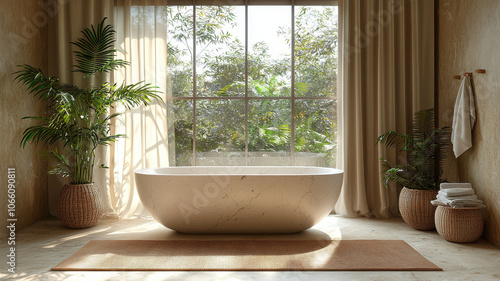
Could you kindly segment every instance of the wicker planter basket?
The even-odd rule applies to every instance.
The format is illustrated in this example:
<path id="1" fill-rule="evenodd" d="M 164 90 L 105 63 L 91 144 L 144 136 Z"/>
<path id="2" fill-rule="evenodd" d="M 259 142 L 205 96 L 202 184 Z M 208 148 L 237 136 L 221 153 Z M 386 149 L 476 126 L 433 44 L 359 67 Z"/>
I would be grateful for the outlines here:
<path id="1" fill-rule="evenodd" d="M 93 226 L 97 224 L 103 213 L 103 202 L 102 197 L 96 185 L 92 183 L 93 184 L 77 184 L 79 185 L 66 184 L 62 189 L 58 198 L 57 213 L 58 218 L 66 227 L 73 228 L 85 228 Z"/>
<path id="2" fill-rule="evenodd" d="M 438 191 L 432 190 L 423 190 L 409 189 L 404 187 L 400 193 L 399 202 L 399 207 L 402 218 L 407 224 L 419 230 L 431 230 L 435 229 L 435 213 L 436 207 L 431 204 L 430 201 L 436 198 Z"/>
<path id="3" fill-rule="evenodd" d="M 453 208 L 445 206 L 438 206 L 435 217 L 435 221 L 437 232 L 445 239 L 452 242 L 475 242 L 481 237 L 483 230 L 484 223 L 482 213 L 482 207 L 466 208 Z"/>

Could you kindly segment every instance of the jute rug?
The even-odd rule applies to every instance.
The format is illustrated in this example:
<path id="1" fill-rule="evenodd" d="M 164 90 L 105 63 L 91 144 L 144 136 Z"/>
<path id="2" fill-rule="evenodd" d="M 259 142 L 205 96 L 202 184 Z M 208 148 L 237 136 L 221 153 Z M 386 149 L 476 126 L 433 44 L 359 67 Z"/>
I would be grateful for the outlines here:
<path id="1" fill-rule="evenodd" d="M 97 271 L 108 270 L 112 271 L 123 270 L 137 271 L 148 270 L 200 270 L 263 271 L 261 270 L 280 271 L 284 270 L 323 271 L 431 271 L 442 270 L 424 257 L 402 240 L 297 240 L 286 241 L 278 240 L 236 240 L 230 241 L 186 240 L 94 240 L 88 243 L 82 248 L 52 269 L 59 271 L 88 270 Z"/>

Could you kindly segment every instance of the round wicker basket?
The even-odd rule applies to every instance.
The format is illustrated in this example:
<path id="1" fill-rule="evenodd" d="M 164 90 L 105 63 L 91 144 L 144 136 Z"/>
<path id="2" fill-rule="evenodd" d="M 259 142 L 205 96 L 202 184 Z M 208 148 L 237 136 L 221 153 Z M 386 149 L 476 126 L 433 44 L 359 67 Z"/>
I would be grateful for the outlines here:
<path id="1" fill-rule="evenodd" d="M 439 234 L 445 239 L 452 242 L 476 242 L 482 235 L 484 223 L 482 213 L 482 207 L 460 208 L 453 208 L 446 206 L 438 206 L 436 212 L 435 219 L 436 229 Z"/>
<path id="2" fill-rule="evenodd" d="M 66 227 L 73 228 L 85 228 L 93 226 L 97 224 L 103 213 L 103 202 L 102 197 L 96 185 L 92 183 L 90 184 L 66 184 L 62 189 L 58 197 L 57 214 L 58 218 Z"/>
<path id="3" fill-rule="evenodd" d="M 400 193 L 399 202 L 399 207 L 402 218 L 407 224 L 419 230 L 431 230 L 435 229 L 435 214 L 436 206 L 433 206 L 430 202 L 436 198 L 438 191 L 436 190 L 423 190 L 409 189 L 404 187 Z"/>

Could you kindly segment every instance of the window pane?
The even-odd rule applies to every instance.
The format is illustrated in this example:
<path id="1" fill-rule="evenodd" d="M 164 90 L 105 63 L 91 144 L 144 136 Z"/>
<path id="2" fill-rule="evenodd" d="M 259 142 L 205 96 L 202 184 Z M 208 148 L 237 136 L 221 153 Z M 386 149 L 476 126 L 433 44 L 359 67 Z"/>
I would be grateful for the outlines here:
<path id="1" fill-rule="evenodd" d="M 291 37 L 290 33 L 291 27 L 291 6 L 248 6 L 248 86 L 249 96 L 269 97 L 284 96 L 290 96 L 291 74 Z"/>
<path id="2" fill-rule="evenodd" d="M 249 132 L 248 143 L 249 156 L 248 165 L 291 165 L 290 146 L 291 148 L 290 127 L 291 119 L 290 100 L 272 100 L 267 99 L 263 100 L 249 100 L 249 113 L 248 128 Z"/>
<path id="3" fill-rule="evenodd" d="M 241 6 L 201 6 L 197 7 L 196 20 L 196 61 L 197 83 L 197 96 L 245 96 L 245 8 Z"/>
<path id="4" fill-rule="evenodd" d="M 295 165 L 322 166 L 335 167 L 337 122 L 336 118 L 337 54 L 337 35 L 338 29 L 337 6 L 295 6 L 295 46 L 294 50 L 295 62 L 294 76 L 295 114 L 291 114 L 292 6 L 248 6 L 248 42 L 245 42 L 245 6 L 196 6 L 196 21 L 193 21 L 193 6 L 172 6 L 168 8 L 168 58 L 170 97 L 189 97 L 185 100 L 168 100 L 170 160 L 171 165 L 181 166 L 193 164 L 193 123 L 196 124 L 196 165 L 291 165 L 291 148 L 295 151 Z M 225 97 L 245 97 L 245 66 L 248 72 L 248 99 L 221 99 Z M 248 130 L 248 158 L 245 162 L 245 126 Z M 292 117 L 295 123 L 294 148 L 291 144 L 291 129 Z M 196 25 L 196 48 L 193 47 L 193 29 Z M 248 51 L 248 64 L 245 65 L 245 43 Z M 284 98 L 288 99 L 253 99 L 253 97 Z M 196 107 L 196 121 L 191 117 Z M 193 87 L 196 83 L 196 92 L 193 98 Z M 245 100 L 249 104 L 245 115 Z M 330 99 L 314 99 L 316 96 Z M 195 82 L 192 76 L 196 71 Z M 193 59 L 197 65 L 194 70 Z"/>
<path id="5" fill-rule="evenodd" d="M 192 6 L 169 6 L 167 11 L 167 62 L 169 79 L 168 89 L 171 89 L 171 93 L 167 93 L 173 97 L 193 96 L 193 58 L 192 54 L 193 48 L 193 10 Z"/>
<path id="6" fill-rule="evenodd" d="M 332 97 L 336 96 L 337 80 L 337 30 L 338 25 L 337 14 L 337 7 L 329 6 L 295 6 L 295 16 L 295 96 L 322 97 L 328 96 Z"/>
<path id="7" fill-rule="evenodd" d="M 245 165 L 245 105 L 244 100 L 233 100 L 225 99 L 223 100 L 198 100 L 196 107 L 197 118 L 196 125 L 196 141 L 197 165 Z"/>
<path id="8" fill-rule="evenodd" d="M 193 111 L 192 100 L 168 100 L 167 105 L 167 115 L 169 127 L 169 149 L 170 165 L 175 166 L 188 166 L 192 165 L 193 155 L 193 124 L 192 117 Z"/>
<path id="9" fill-rule="evenodd" d="M 335 100 L 316 100 L 307 99 L 303 100 L 297 100 L 295 104 L 295 165 L 307 165 L 335 167 L 335 162 L 337 142 L 337 117 L 337 104 Z"/>

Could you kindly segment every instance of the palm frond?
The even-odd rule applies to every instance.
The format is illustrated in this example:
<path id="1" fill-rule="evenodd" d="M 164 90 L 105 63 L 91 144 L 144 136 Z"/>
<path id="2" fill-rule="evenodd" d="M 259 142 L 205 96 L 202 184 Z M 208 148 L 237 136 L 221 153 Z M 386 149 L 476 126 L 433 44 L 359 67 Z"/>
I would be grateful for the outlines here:
<path id="1" fill-rule="evenodd" d="M 75 71 L 85 74 L 85 78 L 100 72 L 109 72 L 120 67 L 128 65 L 128 62 L 114 59 L 116 51 L 113 47 L 115 42 L 115 31 L 111 25 L 105 25 L 106 18 L 104 18 L 102 22 L 98 24 L 96 29 L 93 24 L 90 28 L 85 28 L 82 32 L 83 36 L 76 41 L 71 43 L 79 48 L 79 50 L 74 52 L 76 56 L 76 60 Z"/>
<path id="2" fill-rule="evenodd" d="M 159 93 L 158 89 L 159 88 L 150 84 L 145 84 L 141 82 L 133 84 L 127 85 L 122 85 L 118 88 L 114 87 L 112 93 L 110 97 L 110 101 L 114 103 L 120 103 L 128 109 L 141 105 L 149 105 L 153 99 L 161 100 L 161 97 L 156 93 Z"/>
<path id="3" fill-rule="evenodd" d="M 50 103 L 54 101 L 55 97 L 54 95 L 57 93 L 59 85 L 58 83 L 59 79 L 54 77 L 47 77 L 43 74 L 42 70 L 25 64 L 26 65 L 19 65 L 17 66 L 23 69 L 13 73 L 17 76 L 13 80 L 25 85 L 29 93 L 41 100 L 46 101 Z"/>
<path id="4" fill-rule="evenodd" d="M 44 145 L 53 145 L 56 141 L 60 141 L 64 139 L 64 131 L 54 128 L 47 126 L 30 126 L 23 132 L 23 136 L 21 142 L 21 146 L 24 148 L 28 142 L 33 142 L 40 143 Z"/>
<path id="5" fill-rule="evenodd" d="M 413 135 L 403 135 L 393 131 L 390 131 L 380 136 L 376 141 L 384 143 L 388 147 L 392 147 L 403 144 L 402 151 L 407 151 L 407 163 L 393 167 L 390 164 L 386 159 L 381 159 L 383 171 L 382 181 L 386 187 L 388 180 L 409 188 L 418 189 L 436 190 L 439 189 L 439 184 L 447 180 L 441 179 L 443 172 L 443 165 L 448 153 L 450 132 L 449 128 L 445 127 L 440 129 L 435 129 L 434 120 L 434 109 L 429 109 L 417 112 L 414 116 L 413 129 Z"/>
<path id="6" fill-rule="evenodd" d="M 435 127 L 435 123 L 434 108 L 419 111 L 414 114 L 413 123 L 413 135 L 415 139 L 422 140 L 429 137 L 434 131 Z"/>
<path id="7" fill-rule="evenodd" d="M 395 131 L 389 131 L 377 137 L 376 143 L 382 143 L 384 144 L 388 147 L 395 147 L 401 144 L 403 144 L 406 146 L 412 143 L 412 137 L 408 135 L 404 135 L 399 133 Z"/>
<path id="8" fill-rule="evenodd" d="M 110 72 L 110 71 L 130 65 L 130 63 L 126 61 L 119 59 L 115 59 L 101 66 L 97 71 L 98 72 Z"/>
<path id="9" fill-rule="evenodd" d="M 126 137 L 126 135 L 122 134 L 118 134 L 116 135 L 112 135 L 100 138 L 99 143 L 101 145 L 107 145 L 111 144 L 111 143 L 116 141 L 117 139 Z"/>
<path id="10" fill-rule="evenodd" d="M 436 130 L 435 141 L 437 145 L 435 160 L 435 182 L 440 183 L 447 180 L 442 180 L 441 177 L 443 173 L 445 160 L 447 159 L 450 146 L 451 129 L 448 127 L 444 127 Z"/>

